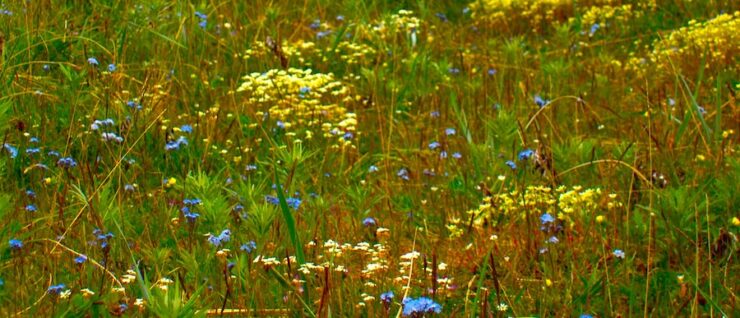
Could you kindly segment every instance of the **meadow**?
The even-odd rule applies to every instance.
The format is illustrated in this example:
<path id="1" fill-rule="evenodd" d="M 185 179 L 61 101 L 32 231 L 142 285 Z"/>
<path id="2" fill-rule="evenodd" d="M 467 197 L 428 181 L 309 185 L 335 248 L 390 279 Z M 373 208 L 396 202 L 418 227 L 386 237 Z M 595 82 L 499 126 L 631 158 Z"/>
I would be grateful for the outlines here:
<path id="1" fill-rule="evenodd" d="M 14 1 L 0 4 L 0 276 L 0 317 L 203 317 L 207 316 L 372 317 L 740 317 L 740 241 L 740 162 L 738 158 L 740 125 L 740 6 L 735 0 L 472 0 L 424 0 Z"/>

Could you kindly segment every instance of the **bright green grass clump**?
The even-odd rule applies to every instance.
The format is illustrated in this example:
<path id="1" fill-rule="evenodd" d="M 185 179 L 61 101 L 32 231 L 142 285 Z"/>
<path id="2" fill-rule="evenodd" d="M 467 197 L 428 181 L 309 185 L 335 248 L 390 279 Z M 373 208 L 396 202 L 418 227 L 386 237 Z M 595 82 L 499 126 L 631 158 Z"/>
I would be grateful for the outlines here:
<path id="1" fill-rule="evenodd" d="M 218 316 L 373 317 L 510 317 L 610 317 L 737 316 L 739 303 L 740 162 L 738 158 L 739 12 L 735 1 L 559 1 L 401 1 L 360 0 L 256 1 L 206 2 L 79 2 L 12 1 L 0 5 L 0 228 L 0 316 L 57 317 L 77 316 L 188 317 Z"/>

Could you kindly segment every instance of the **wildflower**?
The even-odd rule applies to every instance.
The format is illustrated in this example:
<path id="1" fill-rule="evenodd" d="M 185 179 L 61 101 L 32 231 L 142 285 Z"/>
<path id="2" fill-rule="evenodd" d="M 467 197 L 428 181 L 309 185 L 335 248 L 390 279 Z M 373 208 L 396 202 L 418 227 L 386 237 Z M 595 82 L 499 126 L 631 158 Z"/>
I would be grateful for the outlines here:
<path id="1" fill-rule="evenodd" d="M 332 33 L 332 31 L 330 30 L 325 30 L 327 31 L 323 31 L 317 32 L 316 37 L 317 39 L 321 39 L 325 37 L 326 37 Z"/>
<path id="2" fill-rule="evenodd" d="M 668 105 L 672 107 L 674 107 L 676 104 L 675 100 L 672 98 L 668 98 Z"/>
<path id="3" fill-rule="evenodd" d="M 456 75 L 460 73 L 460 69 L 458 68 L 452 67 L 451 66 L 448 70 L 449 73 L 453 75 Z"/>
<path id="4" fill-rule="evenodd" d="M 199 213 L 191 212 L 190 211 L 187 207 L 183 207 L 183 214 L 186 219 L 189 223 L 192 223 L 196 221 L 196 220 L 200 215 Z"/>
<path id="5" fill-rule="evenodd" d="M 599 223 L 603 223 L 603 222 L 605 219 L 606 218 L 602 215 L 598 215 L 596 218 L 596 222 Z"/>
<path id="6" fill-rule="evenodd" d="M 32 190 L 31 189 L 27 189 L 25 192 L 26 195 L 31 198 L 35 198 L 36 197 L 36 193 Z"/>
<path id="7" fill-rule="evenodd" d="M 368 172 L 372 173 L 375 172 L 379 171 L 379 168 L 377 166 L 373 165 L 372 165 L 368 168 Z"/>
<path id="8" fill-rule="evenodd" d="M 507 304 L 502 302 L 503 303 L 498 304 L 497 306 L 497 310 L 503 312 L 507 311 L 508 310 L 508 306 Z"/>
<path id="9" fill-rule="evenodd" d="M 130 108 L 131 108 L 135 110 L 141 110 L 142 108 L 142 106 L 138 103 L 132 100 L 130 100 L 125 104 Z"/>
<path id="10" fill-rule="evenodd" d="M 93 66 L 97 66 L 99 65 L 98 61 L 95 57 L 91 57 L 87 59 L 88 64 L 92 65 Z"/>
<path id="11" fill-rule="evenodd" d="M 33 212 L 37 211 L 37 207 L 35 205 L 31 204 L 25 206 L 25 210 L 28 212 Z"/>
<path id="12" fill-rule="evenodd" d="M 470 13 L 471 9 L 468 7 L 464 7 L 462 10 L 463 15 L 468 15 L 466 14 Z"/>
<path id="13" fill-rule="evenodd" d="M 213 234 L 208 234 L 208 240 L 213 246 L 217 247 L 221 245 L 223 243 L 230 241 L 230 237 L 231 233 L 229 229 L 225 229 L 217 236 L 211 235 Z"/>
<path id="14" fill-rule="evenodd" d="M 593 36 L 595 33 L 600 27 L 601 26 L 597 23 L 595 23 L 590 27 L 589 36 Z"/>
<path id="15" fill-rule="evenodd" d="M 402 168 L 397 172 L 397 176 L 406 181 L 410 180 L 409 173 L 407 169 L 406 168 Z"/>
<path id="16" fill-rule="evenodd" d="M 200 205 L 202 202 L 201 200 L 197 198 L 192 198 L 194 199 L 184 199 L 183 202 L 184 205 L 188 205 L 192 206 L 196 205 Z"/>
<path id="17" fill-rule="evenodd" d="M 82 293 L 83 297 L 88 298 L 96 294 L 95 293 L 95 292 L 87 288 L 83 289 L 81 289 L 80 292 Z"/>
<path id="18" fill-rule="evenodd" d="M 589 314 L 582 314 L 578 317 L 581 318 L 593 318 L 593 316 Z"/>
<path id="19" fill-rule="evenodd" d="M 440 159 L 445 159 L 449 156 L 448 155 L 447 151 L 444 151 L 444 150 L 440 152 Z"/>
<path id="20" fill-rule="evenodd" d="M 113 126 L 114 124 L 114 120 L 110 118 L 106 118 L 108 119 L 100 120 L 95 120 L 91 125 L 91 130 L 95 131 L 96 130 L 100 129 L 102 127 L 109 126 Z"/>
<path id="21" fill-rule="evenodd" d="M 297 210 L 300 206 L 302 202 L 301 200 L 297 198 L 289 197 L 290 198 L 286 198 L 286 201 L 287 205 L 295 210 Z M 265 197 L 265 201 L 274 205 L 279 205 L 280 203 L 279 198 L 278 198 L 274 196 L 268 195 L 266 196 Z"/>
<path id="22" fill-rule="evenodd" d="M 4 142 L 3 147 L 10 155 L 13 159 L 17 157 L 18 153 L 18 152 L 17 148 L 7 143 L 5 143 Z"/>
<path id="23" fill-rule="evenodd" d="M 117 68 L 116 65 L 111 63 L 112 64 L 109 64 L 107 68 L 110 73 L 115 72 Z"/>
<path id="24" fill-rule="evenodd" d="M 256 249 L 256 244 L 254 241 L 250 241 L 246 243 L 245 243 L 240 246 L 240 250 L 241 250 L 247 253 L 250 253 Z"/>
<path id="25" fill-rule="evenodd" d="M 733 217 L 732 220 L 732 224 L 735 226 L 740 226 L 740 218 L 736 217 Z"/>
<path id="26" fill-rule="evenodd" d="M 534 154 L 534 151 L 530 149 L 527 149 L 520 151 L 517 156 L 518 160 L 521 161 L 527 160 L 531 158 Z"/>
<path id="27" fill-rule="evenodd" d="M 74 262 L 77 264 L 82 264 L 88 259 L 86 255 L 82 254 L 78 256 L 74 259 Z"/>
<path id="28" fill-rule="evenodd" d="M 623 259 L 625 258 L 625 252 L 620 249 L 616 249 L 613 251 L 613 255 L 618 258 Z"/>
<path id="29" fill-rule="evenodd" d="M 54 285 L 50 286 L 47 290 L 47 293 L 54 295 L 59 295 L 62 291 L 66 289 L 66 285 L 64 284 L 57 284 L 59 285 Z"/>
<path id="30" fill-rule="evenodd" d="M 123 142 L 123 138 L 119 136 L 115 133 L 111 132 L 105 132 L 101 134 L 102 139 L 104 142 L 113 141 L 118 142 L 116 143 L 121 143 Z"/>
<path id="31" fill-rule="evenodd" d="M 446 128 L 445 130 L 445 134 L 448 136 L 454 135 L 456 134 L 456 130 L 453 128 Z"/>
<path id="32" fill-rule="evenodd" d="M 337 15 L 336 18 L 336 20 L 342 22 L 340 21 L 344 21 L 345 17 L 342 15 Z"/>
<path id="33" fill-rule="evenodd" d="M 550 223 L 554 223 L 555 220 L 553 216 L 548 213 L 545 213 L 540 216 L 541 223 L 544 225 Z"/>
<path id="34" fill-rule="evenodd" d="M 462 154 L 458 152 L 456 152 L 452 154 L 452 157 L 455 159 L 460 159 L 462 158 Z"/>
<path id="35" fill-rule="evenodd" d="M 390 303 L 394 297 L 394 293 L 391 291 L 387 291 L 389 292 L 382 293 L 380 296 L 381 301 L 384 303 Z"/>
<path id="36" fill-rule="evenodd" d="M 440 116 L 440 112 L 435 110 L 436 111 L 431 111 L 430 113 L 430 117 L 435 118 L 439 118 Z"/>
<path id="37" fill-rule="evenodd" d="M 547 105 L 551 101 L 543 99 L 540 95 L 536 95 L 535 94 L 534 99 L 535 104 L 541 108 Z"/>
<path id="38" fill-rule="evenodd" d="M 68 169 L 73 168 L 77 166 L 77 163 L 73 158 L 69 157 L 63 157 L 65 158 L 61 158 L 57 161 L 57 165 L 65 169 Z"/>
<path id="39" fill-rule="evenodd" d="M 440 147 L 440 143 L 435 141 L 431 142 L 428 146 L 430 150 L 434 150 Z"/>
<path id="40" fill-rule="evenodd" d="M 319 19 L 315 19 L 309 26 L 312 30 L 316 30 L 320 28 L 321 24 L 320 20 Z"/>
<path id="41" fill-rule="evenodd" d="M 132 192 L 135 191 L 135 186 L 131 184 L 127 184 L 124 186 L 124 190 L 128 192 Z"/>
<path id="42" fill-rule="evenodd" d="M 38 148 L 27 148 L 25 152 L 27 153 L 25 154 L 31 155 L 36 154 L 40 152 L 40 149 Z"/>
<path id="43" fill-rule="evenodd" d="M 440 12 L 436 13 L 435 12 L 435 16 L 442 22 L 447 22 L 448 20 L 445 14 L 443 13 L 438 13 Z"/>
<path id="44" fill-rule="evenodd" d="M 165 148 L 166 151 L 178 150 L 181 146 L 185 145 L 189 145 L 187 140 L 184 136 L 180 136 L 179 138 L 173 141 L 170 141 L 166 143 Z"/>
<path id="45" fill-rule="evenodd" d="M 23 244 L 21 240 L 15 239 L 10 239 L 9 241 L 9 245 L 12 250 L 19 250 L 22 248 Z"/>
<path id="46" fill-rule="evenodd" d="M 515 170 L 517 167 L 516 163 L 514 161 L 510 160 L 506 161 L 505 164 L 513 170 Z"/>
<path id="47" fill-rule="evenodd" d="M 376 225 L 376 221 L 375 219 L 371 217 L 368 217 L 364 219 L 362 223 L 363 223 L 363 225 L 367 227 L 371 226 L 375 226 Z"/>
<path id="48" fill-rule="evenodd" d="M 552 236 L 548 239 L 548 243 L 555 244 L 559 242 L 559 240 L 556 236 Z"/>
<path id="49" fill-rule="evenodd" d="M 420 297 L 416 299 L 408 298 L 403 299 L 403 315 L 406 316 L 419 315 L 423 315 L 429 313 L 441 313 L 442 307 L 431 299 L 426 297 Z"/>
<path id="50" fill-rule="evenodd" d="M 490 68 L 489 70 L 488 68 L 487 74 L 490 76 L 492 76 L 496 74 L 497 72 L 497 70 L 492 68 Z"/>

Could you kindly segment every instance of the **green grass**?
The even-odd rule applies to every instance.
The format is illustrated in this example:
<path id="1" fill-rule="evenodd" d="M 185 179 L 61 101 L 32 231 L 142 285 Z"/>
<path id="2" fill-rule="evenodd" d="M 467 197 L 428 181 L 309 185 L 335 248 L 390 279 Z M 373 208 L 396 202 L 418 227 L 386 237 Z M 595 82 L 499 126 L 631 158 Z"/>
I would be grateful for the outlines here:
<path id="1" fill-rule="evenodd" d="M 0 124 L 3 140 L 0 157 L 0 316 L 63 317 L 93 316 L 176 317 L 213 316 L 393 317 L 404 314 L 403 298 L 429 297 L 442 307 L 439 316 L 631 317 L 700 316 L 732 317 L 738 315 L 740 179 L 738 107 L 740 43 L 729 27 L 710 34 L 706 42 L 671 42 L 684 27 L 728 13 L 735 22 L 740 18 L 732 1 L 562 1 L 549 5 L 521 0 L 497 21 L 490 1 L 407 1 L 355 0 L 179 2 L 159 0 L 150 2 L 68 2 L 10 1 L 0 8 L 0 37 Z M 582 21 L 589 9 L 630 3 L 630 19 L 606 18 L 595 31 Z M 396 295 L 389 303 L 379 297 L 390 290 Z M 72 158 L 76 165 L 64 166 L 64 157 Z"/>

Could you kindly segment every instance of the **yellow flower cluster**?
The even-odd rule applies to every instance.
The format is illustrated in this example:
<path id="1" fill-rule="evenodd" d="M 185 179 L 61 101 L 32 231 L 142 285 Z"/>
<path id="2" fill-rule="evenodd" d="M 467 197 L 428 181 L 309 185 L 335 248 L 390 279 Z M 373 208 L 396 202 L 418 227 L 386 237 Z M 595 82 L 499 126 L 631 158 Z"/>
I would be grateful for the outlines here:
<path id="1" fill-rule="evenodd" d="M 475 224 L 479 226 L 485 223 L 495 222 L 499 215 L 507 216 L 525 217 L 528 213 L 538 215 L 545 213 L 556 215 L 559 219 L 569 221 L 571 215 L 577 213 L 592 212 L 620 207 L 622 203 L 615 201 L 616 194 L 604 195 L 601 189 L 584 189 L 580 186 L 574 186 L 570 188 L 563 186 L 553 189 L 551 187 L 530 185 L 523 191 L 516 190 L 506 193 L 498 194 L 484 198 L 483 203 L 476 209 L 471 210 L 467 213 L 474 215 Z"/>
<path id="2" fill-rule="evenodd" d="M 633 11 L 632 5 L 628 4 L 613 6 L 609 5 L 589 7 L 582 16 L 582 23 L 585 27 L 589 27 L 595 24 L 598 24 L 603 27 L 608 22 L 613 22 L 624 23 L 633 18 L 640 16 L 640 11 Z"/>
<path id="3" fill-rule="evenodd" d="M 740 10 L 732 14 L 722 14 L 713 19 L 704 22 L 690 21 L 688 26 L 675 30 L 665 37 L 654 42 L 653 50 L 649 55 L 649 61 L 659 69 L 668 71 L 673 74 L 671 63 L 685 76 L 699 71 L 701 59 L 705 60 L 706 71 L 712 72 L 727 68 L 736 69 L 735 58 L 740 55 Z M 641 60 L 635 58 L 630 62 L 636 69 L 640 69 Z"/>
<path id="4" fill-rule="evenodd" d="M 348 87 L 335 79 L 333 74 L 313 73 L 310 69 L 304 70 L 292 68 L 287 70 L 273 70 L 263 73 L 253 73 L 243 77 L 244 81 L 236 91 L 247 93 L 244 105 L 248 109 L 257 109 L 255 115 L 259 118 L 268 118 L 279 123 L 280 127 L 287 131 L 286 136 L 293 138 L 294 142 L 299 142 L 300 138 L 311 139 L 318 130 L 324 138 L 333 138 L 337 140 L 336 146 L 353 146 L 352 142 L 357 123 L 356 115 L 348 111 L 345 105 L 354 103 L 355 99 L 349 95 L 350 91 Z"/>
<path id="5" fill-rule="evenodd" d="M 526 25 L 535 31 L 539 31 L 542 23 L 551 23 L 557 21 L 564 21 L 573 13 L 573 1 L 569 0 L 482 0 L 471 3 L 470 8 L 474 12 L 473 17 L 493 26 L 494 27 L 505 27 L 509 29 L 515 29 L 517 23 Z"/>

